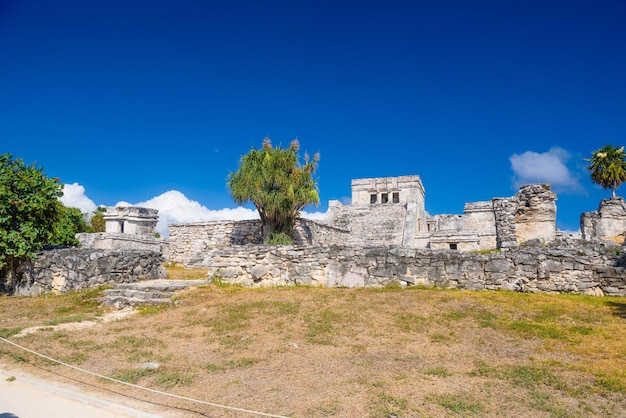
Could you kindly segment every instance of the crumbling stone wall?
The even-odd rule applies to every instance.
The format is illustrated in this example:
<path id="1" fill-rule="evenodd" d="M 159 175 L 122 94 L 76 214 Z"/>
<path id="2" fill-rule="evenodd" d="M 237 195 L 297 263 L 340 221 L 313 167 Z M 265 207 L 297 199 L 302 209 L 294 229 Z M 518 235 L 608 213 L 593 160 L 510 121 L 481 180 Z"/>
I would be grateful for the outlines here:
<path id="1" fill-rule="evenodd" d="M 524 247 L 499 253 L 479 254 L 448 250 L 431 250 L 400 247 L 308 246 L 281 247 L 252 245 L 214 249 L 207 252 L 202 265 L 208 268 L 209 276 L 230 283 L 246 286 L 265 286 L 314 285 L 332 287 L 373 287 L 391 284 L 433 286 L 477 290 L 504 290 L 526 292 L 576 293 L 594 295 L 626 296 L 626 255 L 600 245 L 585 244 L 581 242 L 574 246 L 560 247 Z"/>
<path id="2" fill-rule="evenodd" d="M 556 233 L 556 194 L 552 191 L 550 184 L 532 184 L 521 187 L 514 197 L 517 207 L 515 214 L 515 218 L 516 236 L 518 245 L 530 240 L 538 240 L 545 243 L 554 240 Z"/>
<path id="3" fill-rule="evenodd" d="M 583 239 L 590 240 L 600 240 L 609 241 L 618 245 L 623 244 L 626 233 L 626 205 L 622 196 L 609 199 L 603 199 L 600 203 L 597 211 L 583 213 L 581 216 L 580 227 Z"/>
<path id="4" fill-rule="evenodd" d="M 515 213 L 517 209 L 517 202 L 509 198 L 495 198 L 491 201 L 493 202 L 495 220 L 496 234 L 496 248 L 503 249 L 517 248 L 517 239 L 515 219 Z"/>
<path id="5" fill-rule="evenodd" d="M 167 273 L 163 265 L 164 258 L 160 252 L 140 250 L 105 250 L 74 248 L 67 248 L 39 252 L 35 261 L 30 261 L 21 266 L 15 279 L 12 283 L 7 283 L 6 272 L 0 275 L 0 289 L 7 293 L 25 295 L 35 295 L 47 292 L 53 292 L 64 293 L 68 291 L 81 289 L 122 282 L 126 283 L 147 279 L 166 279 Z"/>
<path id="6" fill-rule="evenodd" d="M 163 254 L 166 259 L 169 258 L 168 252 L 169 248 L 168 240 L 165 238 L 156 238 L 152 236 L 145 236 L 122 233 L 77 233 L 76 237 L 80 244 L 81 248 L 101 249 L 102 250 L 145 250 L 159 252 Z"/>
<path id="7" fill-rule="evenodd" d="M 263 243 L 262 225 L 260 220 L 247 220 L 243 221 L 220 221 L 169 225 L 169 260 L 175 263 L 192 264 L 202 260 L 203 254 L 206 250 L 234 245 L 259 244 Z"/>
<path id="8" fill-rule="evenodd" d="M 184 224 L 169 224 L 169 244 L 167 260 L 179 264 L 190 265 L 202 263 L 207 251 L 218 248 L 251 244 L 259 245 L 263 243 L 263 227 L 260 220 L 247 220 L 243 221 L 220 221 Z M 298 245 L 335 245 L 348 242 L 350 235 L 349 231 L 312 220 L 300 218 L 296 220 L 294 243 Z"/>
<path id="9" fill-rule="evenodd" d="M 395 204 L 377 204 L 373 205 L 364 205 L 352 206 L 336 205 L 331 212 L 327 221 L 328 225 L 348 233 L 343 236 L 343 241 L 336 244 L 363 245 L 379 245 L 383 243 L 387 245 L 403 245 L 405 235 L 414 232 L 407 229 L 406 220 L 407 211 L 405 205 Z"/>

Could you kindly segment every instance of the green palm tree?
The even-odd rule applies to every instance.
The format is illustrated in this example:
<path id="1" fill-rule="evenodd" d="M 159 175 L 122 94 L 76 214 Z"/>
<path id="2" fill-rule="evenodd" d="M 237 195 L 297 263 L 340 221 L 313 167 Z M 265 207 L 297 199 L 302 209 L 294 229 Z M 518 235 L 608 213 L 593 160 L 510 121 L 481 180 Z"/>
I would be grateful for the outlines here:
<path id="1" fill-rule="evenodd" d="M 299 161 L 299 141 L 293 140 L 288 148 L 272 147 L 270 139 L 265 137 L 262 149 L 253 149 L 241 158 L 239 170 L 228 175 L 227 185 L 235 202 L 240 204 L 250 201 L 254 204 L 266 229 L 266 243 L 275 240 L 285 240 L 291 242 L 291 236 L 295 226 L 295 222 L 301 211 L 306 205 L 319 203 L 319 197 L 316 180 L 312 177 L 319 159 L 319 154 L 315 155 L 311 161 L 306 153 L 303 165 Z"/>
<path id="2" fill-rule="evenodd" d="M 611 189 L 613 199 L 616 195 L 616 190 L 622 183 L 626 181 L 626 154 L 623 146 L 619 148 L 611 145 L 607 145 L 597 150 L 592 152 L 592 157 L 585 160 L 590 162 L 588 169 L 590 173 L 592 181 L 606 189 Z"/>

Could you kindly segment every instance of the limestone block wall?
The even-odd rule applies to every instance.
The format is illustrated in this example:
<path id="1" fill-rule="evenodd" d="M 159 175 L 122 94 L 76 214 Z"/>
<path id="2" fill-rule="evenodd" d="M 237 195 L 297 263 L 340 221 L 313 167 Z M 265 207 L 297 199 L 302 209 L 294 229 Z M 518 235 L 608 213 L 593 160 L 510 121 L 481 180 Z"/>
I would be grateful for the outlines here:
<path id="1" fill-rule="evenodd" d="M 489 201 L 485 201 L 479 202 L 466 203 L 464 208 L 465 220 L 465 228 L 472 231 L 480 231 L 482 236 L 490 236 L 494 243 L 495 244 L 495 237 L 496 233 L 495 222 L 495 218 L 493 206 L 493 202 Z M 494 246 L 490 248 L 495 248 L 495 245 Z"/>
<path id="2" fill-rule="evenodd" d="M 331 287 L 374 287 L 392 284 L 433 286 L 477 290 L 504 290 L 526 292 L 576 293 L 594 295 L 626 296 L 626 257 L 599 245 L 579 245 L 567 247 L 534 247 L 520 248 L 500 253 L 476 254 L 450 250 L 429 250 L 400 247 L 297 246 L 282 247 L 270 246 L 245 246 L 213 249 L 207 253 L 205 259 L 209 277 L 230 283 L 246 286 L 270 286 L 311 285 Z"/>
<path id="3" fill-rule="evenodd" d="M 496 237 L 496 248 L 503 249 L 515 248 L 518 246 L 515 219 L 515 215 L 518 205 L 516 199 L 506 198 L 496 198 L 492 199 L 494 210 Z"/>
<path id="4" fill-rule="evenodd" d="M 436 215 L 431 218 L 435 220 L 436 230 L 430 238 L 430 248 L 437 249 L 446 249 L 455 248 L 461 251 L 467 251 L 495 249 L 497 245 L 496 239 L 495 216 L 492 201 L 480 202 L 466 203 L 464 209 L 464 215 Z"/>
<path id="5" fill-rule="evenodd" d="M 143 250 L 159 252 L 163 254 L 164 258 L 169 259 L 169 245 L 166 238 L 157 238 L 147 235 L 136 235 L 121 233 L 80 233 L 75 235 L 80 244 L 80 248 L 85 248 L 109 250 Z"/>
<path id="6" fill-rule="evenodd" d="M 202 265 L 207 250 L 232 246 L 239 246 L 249 244 L 262 244 L 263 240 L 262 224 L 260 220 L 248 220 L 244 221 L 220 221 L 184 224 L 169 224 L 169 253 L 166 259 L 172 262 L 189 266 Z M 297 245 L 333 245 L 347 242 L 349 238 L 349 231 L 307 219 L 300 218 L 296 222 L 294 241 Z"/>
<path id="7" fill-rule="evenodd" d="M 339 230 L 346 231 L 345 240 L 341 244 L 358 245 L 380 245 L 384 243 L 388 245 L 402 245 L 406 233 L 415 236 L 415 231 L 407 231 L 406 226 L 406 218 L 407 212 L 405 206 L 401 205 L 375 204 L 371 205 L 336 205 L 329 215 L 328 224 Z"/>
<path id="8" fill-rule="evenodd" d="M 543 242 L 549 242 L 555 239 L 556 235 L 556 194 L 550 190 L 551 186 L 548 184 L 533 184 L 520 187 L 514 198 L 517 202 L 517 209 L 515 214 L 516 234 L 518 245 L 533 239 L 537 239 Z"/>
<path id="9" fill-rule="evenodd" d="M 169 225 L 169 261 L 188 265 L 192 265 L 201 261 L 206 250 L 234 245 L 259 244 L 263 243 L 262 225 L 260 220 L 246 220 L 244 221 L 219 221 Z"/>
<path id="10" fill-rule="evenodd" d="M 160 252 L 139 250 L 107 250 L 71 248 L 39 252 L 35 260 L 24 264 L 18 272 L 13 282 L 9 283 L 6 278 L 6 271 L 0 277 L 0 289 L 7 293 L 25 295 L 36 295 L 47 292 L 53 292 L 64 293 L 69 291 L 122 282 L 133 282 L 146 279 L 166 279 L 167 273 L 163 265 L 163 257 Z"/>
<path id="11" fill-rule="evenodd" d="M 593 240 L 604 240 L 612 242 L 619 245 L 624 243 L 624 239 L 626 234 L 626 204 L 621 196 L 609 199 L 603 199 L 600 203 L 597 211 L 583 213 L 581 216 L 581 231 L 584 239 Z"/>
<path id="12" fill-rule="evenodd" d="M 294 241 L 295 245 L 340 245 L 348 241 L 350 234 L 348 230 L 338 228 L 325 223 L 303 218 L 298 218 L 296 222 Z"/>

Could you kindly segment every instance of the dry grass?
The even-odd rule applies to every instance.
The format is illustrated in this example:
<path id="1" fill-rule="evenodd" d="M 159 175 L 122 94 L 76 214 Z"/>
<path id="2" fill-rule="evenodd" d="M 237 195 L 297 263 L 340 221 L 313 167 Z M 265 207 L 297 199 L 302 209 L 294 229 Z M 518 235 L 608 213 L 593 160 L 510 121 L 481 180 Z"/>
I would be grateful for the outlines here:
<path id="1" fill-rule="evenodd" d="M 92 328 L 61 332 L 52 327 L 21 338 L 15 336 L 21 328 L 80 318 L 97 318 L 107 312 L 93 304 L 95 291 L 35 298 L 0 297 L 0 336 L 57 359 L 109 377 L 203 401 L 291 417 L 387 417 L 394 412 L 400 417 L 497 417 L 624 417 L 626 409 L 626 299 L 555 295 L 394 288 L 374 289 L 332 289 L 303 287 L 258 289 L 210 285 L 184 291 L 177 298 L 180 303 L 170 308 L 146 309 L 119 322 L 101 323 Z M 138 398 L 179 408 L 180 416 L 243 417 L 252 415 L 170 398 L 86 376 L 0 343 L 0 360 L 42 368 L 110 390 L 116 390 Z M 205 272 L 168 268 L 173 278 L 205 278 Z M 140 366 L 146 362 L 159 362 L 160 368 L 148 371 Z"/>

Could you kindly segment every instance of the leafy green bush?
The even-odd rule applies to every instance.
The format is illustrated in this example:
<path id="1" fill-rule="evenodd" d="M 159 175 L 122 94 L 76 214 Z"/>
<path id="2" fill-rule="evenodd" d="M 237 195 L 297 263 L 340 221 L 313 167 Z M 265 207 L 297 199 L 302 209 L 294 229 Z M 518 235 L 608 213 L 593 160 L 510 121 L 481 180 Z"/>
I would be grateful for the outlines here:
<path id="1" fill-rule="evenodd" d="M 266 244 L 271 245 L 293 245 L 293 241 L 291 237 L 287 233 L 283 232 L 279 232 L 273 231 L 268 236 L 265 241 Z"/>

